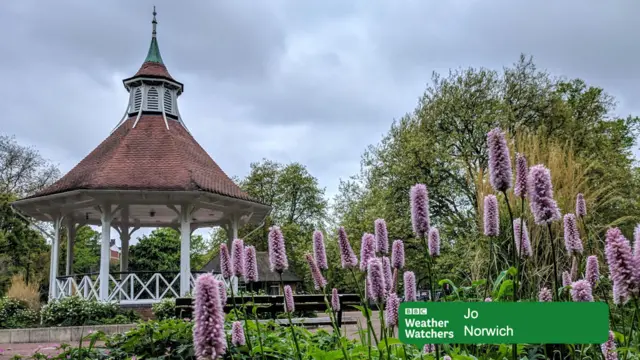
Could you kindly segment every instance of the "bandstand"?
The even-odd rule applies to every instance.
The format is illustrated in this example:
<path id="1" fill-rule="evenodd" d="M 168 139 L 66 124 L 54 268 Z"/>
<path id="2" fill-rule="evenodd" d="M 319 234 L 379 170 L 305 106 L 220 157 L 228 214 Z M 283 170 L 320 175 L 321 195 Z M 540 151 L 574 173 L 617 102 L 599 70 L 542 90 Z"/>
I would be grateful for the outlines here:
<path id="1" fill-rule="evenodd" d="M 54 230 L 51 251 L 49 299 L 54 299 L 74 295 L 102 301 L 116 301 L 122 304 L 147 304 L 157 302 L 166 297 L 186 296 L 193 287 L 197 274 L 190 270 L 190 241 L 192 232 L 198 228 L 220 226 L 226 229 L 229 241 L 237 236 L 238 227 L 248 224 L 260 225 L 270 211 L 270 207 L 253 200 L 230 179 L 196 141 L 185 125 L 180 114 L 177 101 L 185 87 L 170 75 L 161 57 L 156 36 L 156 14 L 154 9 L 152 38 L 146 59 L 135 75 L 122 81 L 129 94 L 129 100 L 122 118 L 109 136 L 61 179 L 34 195 L 14 202 L 12 207 L 35 220 L 52 222 Z M 129 244 L 132 232 L 144 227 L 172 227 L 181 233 L 180 271 L 175 273 L 164 272 L 140 273 L 128 272 Z M 73 274 L 74 240 L 77 228 L 84 225 L 101 226 L 101 251 L 99 272 L 90 274 Z M 110 273 L 110 244 L 114 228 L 121 241 L 120 272 Z M 63 231 L 67 232 L 66 268 L 63 276 L 59 275 L 58 261 L 61 235 Z"/>

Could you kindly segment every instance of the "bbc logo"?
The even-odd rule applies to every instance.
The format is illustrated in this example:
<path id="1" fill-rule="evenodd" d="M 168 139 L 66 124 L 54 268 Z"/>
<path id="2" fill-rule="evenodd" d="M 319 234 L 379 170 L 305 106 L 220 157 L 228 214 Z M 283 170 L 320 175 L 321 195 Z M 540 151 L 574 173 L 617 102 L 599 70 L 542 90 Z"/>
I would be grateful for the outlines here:
<path id="1" fill-rule="evenodd" d="M 427 315 L 427 308 L 406 308 L 405 311 L 405 315 Z"/>

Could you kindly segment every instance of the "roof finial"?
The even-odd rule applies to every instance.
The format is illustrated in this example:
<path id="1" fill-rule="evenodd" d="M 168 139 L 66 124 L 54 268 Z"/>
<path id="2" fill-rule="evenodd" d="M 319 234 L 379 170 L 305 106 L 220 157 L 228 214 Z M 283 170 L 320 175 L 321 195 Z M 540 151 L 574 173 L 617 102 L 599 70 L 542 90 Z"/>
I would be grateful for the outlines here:
<path id="1" fill-rule="evenodd" d="M 157 15 L 155 5 L 153 7 L 153 12 L 152 29 L 152 37 L 156 37 L 156 27 L 157 23 L 156 16 Z"/>

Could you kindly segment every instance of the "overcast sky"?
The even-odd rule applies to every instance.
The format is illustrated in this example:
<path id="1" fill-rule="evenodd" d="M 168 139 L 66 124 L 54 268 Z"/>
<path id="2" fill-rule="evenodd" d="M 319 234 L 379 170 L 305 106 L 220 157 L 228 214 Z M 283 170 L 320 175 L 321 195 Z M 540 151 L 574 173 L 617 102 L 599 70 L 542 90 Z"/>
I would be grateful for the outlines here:
<path id="1" fill-rule="evenodd" d="M 128 98 L 121 80 L 134 74 L 145 58 L 150 40 L 152 4 L 158 7 L 158 39 L 163 59 L 173 77 L 186 85 L 179 104 L 184 121 L 199 142 L 229 175 L 246 176 L 250 163 L 265 158 L 283 162 L 297 161 L 304 164 L 331 196 L 336 192 L 339 179 L 358 172 L 360 155 L 368 144 L 377 143 L 395 118 L 413 110 L 433 71 L 445 72 L 450 68 L 473 66 L 499 69 L 516 61 L 520 53 L 533 55 L 538 65 L 557 75 L 582 78 L 591 84 L 602 86 L 619 101 L 618 115 L 640 113 L 640 1 L 515 1 L 511 0 L 385 1 L 364 0 L 346 1 L 217 0 L 213 1 L 62 1 L 13 0 L 0 2 L 0 102 L 2 110 L 2 133 L 15 135 L 20 143 L 34 145 L 66 173 L 105 138 L 122 117 Z"/>

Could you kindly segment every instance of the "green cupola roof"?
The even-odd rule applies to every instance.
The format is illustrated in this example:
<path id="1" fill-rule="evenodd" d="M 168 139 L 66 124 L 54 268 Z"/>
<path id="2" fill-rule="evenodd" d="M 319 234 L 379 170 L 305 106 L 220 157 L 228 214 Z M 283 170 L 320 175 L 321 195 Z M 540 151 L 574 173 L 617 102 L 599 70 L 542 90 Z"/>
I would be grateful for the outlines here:
<path id="1" fill-rule="evenodd" d="M 163 64 L 163 61 L 160 52 L 157 40 L 156 33 L 156 29 L 157 23 L 156 16 L 157 14 L 154 6 L 153 14 L 152 27 L 152 38 L 148 52 L 145 62 L 151 62 L 156 63 Z"/>

